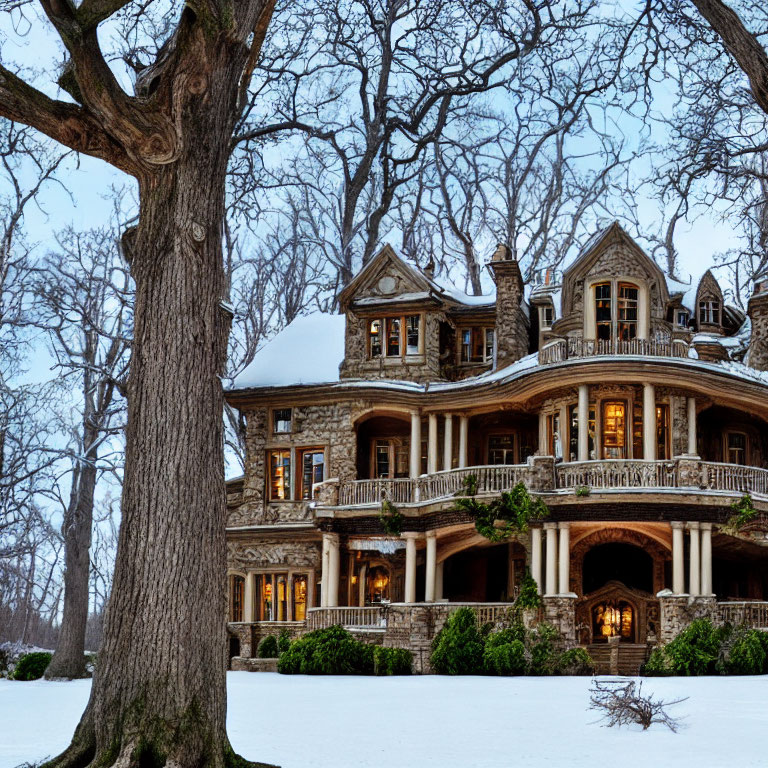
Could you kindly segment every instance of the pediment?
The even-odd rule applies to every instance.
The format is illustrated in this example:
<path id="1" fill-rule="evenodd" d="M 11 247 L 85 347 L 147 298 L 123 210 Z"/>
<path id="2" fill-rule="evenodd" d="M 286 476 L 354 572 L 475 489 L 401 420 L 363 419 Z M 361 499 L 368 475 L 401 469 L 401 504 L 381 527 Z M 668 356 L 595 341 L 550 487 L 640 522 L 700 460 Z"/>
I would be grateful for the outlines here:
<path id="1" fill-rule="evenodd" d="M 721 289 L 711 270 L 707 270 L 702 277 L 697 288 L 696 301 L 696 307 L 700 301 L 705 298 L 708 297 L 719 299 L 722 303 L 723 297 Z"/>
<path id="2" fill-rule="evenodd" d="M 432 287 L 426 277 L 400 258 L 390 246 L 386 245 L 377 253 L 340 294 L 339 299 L 343 310 L 351 304 L 362 299 L 375 300 L 392 300 L 398 297 L 428 293 Z"/>

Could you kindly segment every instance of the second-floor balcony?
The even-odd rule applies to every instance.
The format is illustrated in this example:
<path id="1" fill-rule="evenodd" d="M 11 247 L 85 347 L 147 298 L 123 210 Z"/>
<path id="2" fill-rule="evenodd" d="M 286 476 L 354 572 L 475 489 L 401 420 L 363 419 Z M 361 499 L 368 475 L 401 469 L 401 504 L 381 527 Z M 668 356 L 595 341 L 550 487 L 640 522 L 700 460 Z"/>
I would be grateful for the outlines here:
<path id="1" fill-rule="evenodd" d="M 551 340 L 541 348 L 538 354 L 539 363 L 543 365 L 552 363 L 561 362 L 571 359 L 601 356 L 630 355 L 646 357 L 685 358 L 689 357 L 689 346 L 686 342 L 681 340 L 661 341 L 637 338 L 628 340 L 613 339 L 601 340 L 574 338 Z"/>
<path id="2" fill-rule="evenodd" d="M 338 482 L 331 480 L 317 487 L 316 501 L 319 515 L 326 508 L 338 507 L 364 509 L 378 506 L 386 499 L 397 505 L 418 507 L 447 500 L 465 492 L 468 478 L 473 477 L 477 496 L 490 496 L 510 489 L 522 481 L 531 491 L 547 495 L 588 495 L 592 493 L 625 491 L 648 492 L 673 491 L 719 494 L 726 496 L 738 496 L 748 494 L 757 501 L 768 502 L 768 469 L 724 463 L 702 461 L 695 457 L 681 457 L 671 460 L 595 460 L 580 462 L 556 462 L 552 457 L 538 456 L 530 459 L 526 464 L 476 466 L 442 471 L 414 478 L 374 479 Z"/>

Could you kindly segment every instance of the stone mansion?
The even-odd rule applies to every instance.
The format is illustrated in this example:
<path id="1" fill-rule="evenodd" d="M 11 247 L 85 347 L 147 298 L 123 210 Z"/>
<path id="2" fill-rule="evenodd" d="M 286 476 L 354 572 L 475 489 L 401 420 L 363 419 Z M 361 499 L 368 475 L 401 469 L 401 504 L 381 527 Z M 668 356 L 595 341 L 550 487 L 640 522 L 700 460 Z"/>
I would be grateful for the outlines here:
<path id="1" fill-rule="evenodd" d="M 430 640 L 456 605 L 475 605 L 484 621 L 505 615 L 528 568 L 542 595 L 541 616 L 556 624 L 569 644 L 588 646 L 598 657 L 601 644 L 633 650 L 641 660 L 650 644 L 667 640 L 695 615 L 768 627 L 768 531 L 762 517 L 738 530 L 725 525 L 733 513 L 731 505 L 749 495 L 758 513 L 768 513 L 768 273 L 758 277 L 746 313 L 727 303 L 710 270 L 686 284 L 669 278 L 616 222 L 595 235 L 562 272 L 546 270 L 527 287 L 508 248 L 500 244 L 488 265 L 496 287 L 494 296 L 467 296 L 384 247 L 339 295 L 341 314 L 299 317 L 267 344 L 225 397 L 244 419 L 246 440 L 245 475 L 228 483 L 228 583 L 230 654 L 233 668 L 254 668 L 258 639 L 286 627 L 292 634 L 340 623 L 372 642 L 411 648 L 418 671 L 427 671 Z M 470 474 L 477 479 L 477 496 L 489 499 L 521 482 L 545 501 L 550 515 L 526 534 L 498 545 L 484 539 L 454 501 Z M 379 517 L 386 499 L 404 516 L 401 535 L 388 535 Z"/>

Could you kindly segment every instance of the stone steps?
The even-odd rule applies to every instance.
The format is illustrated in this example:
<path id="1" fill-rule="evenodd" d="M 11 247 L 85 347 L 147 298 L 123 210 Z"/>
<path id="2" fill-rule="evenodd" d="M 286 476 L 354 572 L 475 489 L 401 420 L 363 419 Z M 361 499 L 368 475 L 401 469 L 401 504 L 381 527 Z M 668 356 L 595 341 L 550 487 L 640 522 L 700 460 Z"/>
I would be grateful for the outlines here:
<path id="1" fill-rule="evenodd" d="M 649 651 L 647 645 L 619 643 L 618 650 L 617 668 L 612 670 L 612 648 L 607 644 L 592 644 L 587 646 L 587 650 L 595 663 L 597 674 L 609 675 L 615 674 L 626 676 L 634 676 L 638 674 L 641 666 L 647 659 Z"/>

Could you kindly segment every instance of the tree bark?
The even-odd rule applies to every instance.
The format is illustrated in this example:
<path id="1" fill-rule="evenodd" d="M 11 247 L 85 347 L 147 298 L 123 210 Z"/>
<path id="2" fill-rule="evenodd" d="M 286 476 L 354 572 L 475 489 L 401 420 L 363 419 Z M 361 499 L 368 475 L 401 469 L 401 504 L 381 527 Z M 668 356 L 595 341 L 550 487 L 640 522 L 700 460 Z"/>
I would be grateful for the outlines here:
<path id="1" fill-rule="evenodd" d="M 180 147 L 174 161 L 139 176 L 140 212 L 138 226 L 123 237 L 135 284 L 134 336 L 128 386 L 128 419 L 121 524 L 112 592 L 105 615 L 104 640 L 96 666 L 90 700 L 69 749 L 46 765 L 53 767 L 115 766 L 119 768 L 217 768 L 254 766 L 233 753 L 226 734 L 225 500 L 221 377 L 224 367 L 230 316 L 220 306 L 226 290 L 221 246 L 226 170 L 235 115 L 237 87 L 248 53 L 248 47 L 231 45 L 197 21 L 187 5 L 175 45 L 184 49 L 173 62 L 173 104 Z"/>

